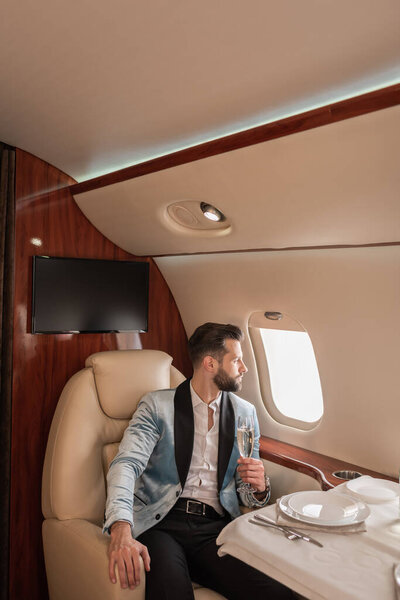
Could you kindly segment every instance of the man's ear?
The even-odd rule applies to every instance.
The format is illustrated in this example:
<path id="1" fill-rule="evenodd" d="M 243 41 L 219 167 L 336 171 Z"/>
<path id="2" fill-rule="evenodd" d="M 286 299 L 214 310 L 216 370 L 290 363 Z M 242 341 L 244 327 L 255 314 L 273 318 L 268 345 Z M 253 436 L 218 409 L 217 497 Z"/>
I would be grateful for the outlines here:
<path id="1" fill-rule="evenodd" d="M 218 362 L 216 359 L 209 355 L 208 355 L 203 358 L 203 359 L 202 363 L 203 367 L 207 372 L 211 373 L 215 373 L 218 369 Z"/>

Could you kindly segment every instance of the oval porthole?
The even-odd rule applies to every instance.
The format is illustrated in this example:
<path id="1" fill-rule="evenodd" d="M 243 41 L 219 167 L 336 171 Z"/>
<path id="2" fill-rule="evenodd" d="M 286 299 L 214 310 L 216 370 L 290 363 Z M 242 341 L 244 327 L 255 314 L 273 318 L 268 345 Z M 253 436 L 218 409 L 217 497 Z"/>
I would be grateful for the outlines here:
<path id="1" fill-rule="evenodd" d="M 275 420 L 283 424 L 305 430 L 314 428 L 320 421 L 323 415 L 323 399 L 321 383 L 315 354 L 310 336 L 299 321 L 281 312 L 274 311 L 271 313 L 281 315 L 279 319 L 268 320 L 265 312 L 253 313 L 249 321 L 249 332 L 255 355 L 261 394 L 267 411 Z"/>

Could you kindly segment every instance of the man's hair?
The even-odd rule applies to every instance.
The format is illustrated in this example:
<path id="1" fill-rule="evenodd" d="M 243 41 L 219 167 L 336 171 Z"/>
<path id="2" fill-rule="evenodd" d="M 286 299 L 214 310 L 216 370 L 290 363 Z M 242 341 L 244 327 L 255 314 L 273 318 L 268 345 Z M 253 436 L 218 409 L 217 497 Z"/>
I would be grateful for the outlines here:
<path id="1" fill-rule="evenodd" d="M 192 362 L 193 366 L 197 366 L 205 356 L 209 355 L 220 361 L 226 353 L 225 340 L 231 339 L 242 342 L 244 336 L 240 328 L 231 324 L 223 324 L 207 322 L 196 329 L 190 338 L 188 344 L 189 355 Z"/>

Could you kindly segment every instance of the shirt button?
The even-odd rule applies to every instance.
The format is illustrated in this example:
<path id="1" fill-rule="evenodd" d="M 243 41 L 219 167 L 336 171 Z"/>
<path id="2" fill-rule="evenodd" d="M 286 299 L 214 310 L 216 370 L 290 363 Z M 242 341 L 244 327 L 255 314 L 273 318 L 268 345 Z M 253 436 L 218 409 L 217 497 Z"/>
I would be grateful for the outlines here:
<path id="1" fill-rule="evenodd" d="M 176 497 L 179 497 L 179 491 L 176 491 Z"/>
<path id="2" fill-rule="evenodd" d="M 157 514 L 155 517 L 156 520 L 159 520 L 160 518 L 160 514 Z"/>

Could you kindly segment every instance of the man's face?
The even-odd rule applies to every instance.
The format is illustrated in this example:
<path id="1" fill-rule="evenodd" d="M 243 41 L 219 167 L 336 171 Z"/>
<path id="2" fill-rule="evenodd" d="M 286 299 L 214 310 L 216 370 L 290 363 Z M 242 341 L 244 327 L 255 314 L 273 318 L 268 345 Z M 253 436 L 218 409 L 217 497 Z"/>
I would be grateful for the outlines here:
<path id="1" fill-rule="evenodd" d="M 221 391 L 234 392 L 239 391 L 242 386 L 242 378 L 247 369 L 243 361 L 242 351 L 240 342 L 232 339 L 227 339 L 225 342 L 226 353 L 222 359 L 217 373 L 214 377 L 213 381 Z"/>

